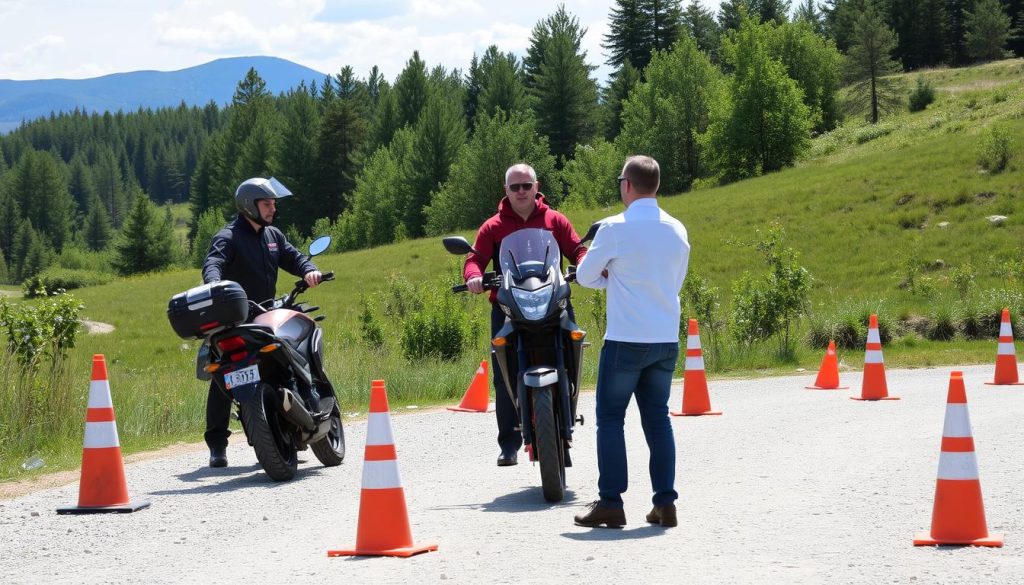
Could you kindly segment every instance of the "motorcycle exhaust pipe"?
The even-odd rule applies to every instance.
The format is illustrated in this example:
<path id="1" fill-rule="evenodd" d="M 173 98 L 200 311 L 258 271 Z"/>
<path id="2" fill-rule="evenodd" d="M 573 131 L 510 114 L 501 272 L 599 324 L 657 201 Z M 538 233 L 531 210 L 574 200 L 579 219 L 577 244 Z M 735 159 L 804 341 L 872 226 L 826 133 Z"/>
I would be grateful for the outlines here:
<path id="1" fill-rule="evenodd" d="M 301 399 L 288 389 L 284 389 L 283 410 L 285 416 L 292 422 L 307 432 L 313 432 L 319 430 L 311 415 L 306 409 Z"/>

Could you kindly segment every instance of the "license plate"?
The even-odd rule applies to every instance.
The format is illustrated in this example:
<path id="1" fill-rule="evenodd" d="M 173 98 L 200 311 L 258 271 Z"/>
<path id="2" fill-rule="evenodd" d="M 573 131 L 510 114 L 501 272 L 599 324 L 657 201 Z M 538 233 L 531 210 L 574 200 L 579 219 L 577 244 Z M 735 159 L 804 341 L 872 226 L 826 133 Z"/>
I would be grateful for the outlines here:
<path id="1" fill-rule="evenodd" d="M 227 389 L 231 389 L 235 387 L 255 383 L 260 381 L 260 377 L 258 365 L 253 365 L 224 375 L 225 385 Z"/>

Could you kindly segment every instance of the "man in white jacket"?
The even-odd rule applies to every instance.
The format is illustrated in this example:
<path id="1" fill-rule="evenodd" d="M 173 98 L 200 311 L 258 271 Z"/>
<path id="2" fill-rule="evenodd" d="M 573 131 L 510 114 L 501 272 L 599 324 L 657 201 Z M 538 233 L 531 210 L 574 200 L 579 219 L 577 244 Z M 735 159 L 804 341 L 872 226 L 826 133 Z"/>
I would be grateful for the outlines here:
<path id="1" fill-rule="evenodd" d="M 667 409 L 671 383 L 679 352 L 680 292 L 686 274 L 690 249 L 684 225 L 659 208 L 655 197 L 660 183 L 660 167 L 654 159 L 646 156 L 629 156 L 618 179 L 621 198 L 626 207 L 624 213 L 605 219 L 577 272 L 577 282 L 586 287 L 607 289 L 607 325 L 598 371 L 596 417 L 600 499 L 589 505 L 585 513 L 574 516 L 577 526 L 618 528 L 626 524 L 621 494 L 627 490 L 627 463 L 623 427 L 625 412 L 631 398 L 635 395 L 650 455 L 649 467 L 653 492 L 653 508 L 646 521 L 668 527 L 676 526 L 675 443 Z"/>

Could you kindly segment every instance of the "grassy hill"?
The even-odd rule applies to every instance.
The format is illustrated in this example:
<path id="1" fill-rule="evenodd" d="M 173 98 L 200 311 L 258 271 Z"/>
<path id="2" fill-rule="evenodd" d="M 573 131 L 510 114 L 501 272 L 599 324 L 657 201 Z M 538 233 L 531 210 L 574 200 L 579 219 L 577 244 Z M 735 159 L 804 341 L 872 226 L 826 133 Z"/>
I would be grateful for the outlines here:
<path id="1" fill-rule="evenodd" d="M 856 308 L 882 312 L 894 319 L 930 314 L 959 302 L 950 278 L 952 271 L 973 265 L 978 292 L 1005 290 L 1021 295 L 1019 276 L 1024 267 L 1024 61 L 1018 59 L 965 69 L 920 72 L 937 90 L 937 100 L 923 112 L 894 114 L 875 127 L 854 119 L 835 132 L 815 138 L 811 153 L 793 169 L 734 184 L 663 197 L 661 204 L 688 227 L 692 247 L 691 268 L 720 289 L 723 299 L 719 319 L 728 320 L 730 285 L 745 271 L 763 273 L 765 268 L 752 244 L 761 239 L 757 233 L 777 221 L 813 278 L 811 319 L 819 319 Z M 338 280 L 308 293 L 307 300 L 322 307 L 327 344 L 327 370 L 343 393 L 342 402 L 346 413 L 364 412 L 371 379 L 385 378 L 392 404 L 400 407 L 458 400 L 487 349 L 486 328 L 487 302 L 480 296 L 461 300 L 478 317 L 474 348 L 454 363 L 406 361 L 398 347 L 399 332 L 381 310 L 411 287 L 432 282 L 441 295 L 445 289 L 441 279 L 458 275 L 460 260 L 446 254 L 436 238 L 317 258 L 320 268 L 337 272 Z M 198 270 L 185 270 L 132 278 L 74 292 L 85 303 L 84 318 L 114 324 L 113 334 L 83 335 L 73 353 L 75 391 L 83 413 L 91 353 L 107 355 L 122 444 L 130 452 L 182 439 L 201 440 L 206 387 L 192 376 L 196 342 L 178 340 L 167 323 L 165 314 L 168 297 L 199 283 Z M 949 365 L 990 362 L 995 354 L 995 340 L 927 341 L 916 335 L 903 335 L 884 349 L 889 366 Z M 769 349 L 755 348 L 723 355 L 716 375 L 783 372 L 817 368 L 823 349 L 800 344 L 794 359 L 780 364 Z M 977 161 L 978 144 L 994 123 L 1005 126 L 1016 139 L 1016 153 L 1008 169 L 996 175 L 980 171 Z M 588 384 L 594 382 L 600 334 L 589 290 L 574 290 L 578 322 L 592 333 L 593 348 L 585 359 Z M 60 433 L 65 439 L 39 448 L 50 468 L 75 465 L 80 453 L 80 423 Z M 361 299 L 369 299 L 388 339 L 385 352 L 370 351 L 360 339 Z M 13 476 L 26 451 L 0 445 L 0 478 Z M 580 233 L 594 220 L 620 211 L 620 207 L 569 214 Z M 925 267 L 914 290 L 902 287 L 914 257 Z M 859 370 L 863 353 L 853 350 L 839 354 L 842 360 Z M 999 226 L 986 219 L 993 214 L 1008 216 Z M 292 279 L 283 274 L 278 288 L 283 290 Z M 797 333 L 803 334 L 809 321 L 800 322 Z M 906 75 L 909 88 L 919 74 Z"/>

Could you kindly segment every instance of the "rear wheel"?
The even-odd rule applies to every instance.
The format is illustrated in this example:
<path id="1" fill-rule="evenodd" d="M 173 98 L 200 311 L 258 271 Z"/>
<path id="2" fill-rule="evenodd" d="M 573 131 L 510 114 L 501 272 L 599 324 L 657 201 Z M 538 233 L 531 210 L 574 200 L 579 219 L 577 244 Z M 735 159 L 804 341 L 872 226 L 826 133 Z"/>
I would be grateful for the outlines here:
<path id="1" fill-rule="evenodd" d="M 553 394 L 552 387 L 532 390 L 532 402 L 534 421 L 534 437 L 541 474 L 542 489 L 545 500 L 551 502 L 557 502 L 562 500 L 564 496 L 565 480 L 565 471 L 564 460 L 553 405 Z"/>
<path id="2" fill-rule="evenodd" d="M 319 461 L 325 466 L 336 466 L 341 464 L 344 460 L 346 448 L 345 445 L 345 437 L 339 408 L 336 403 L 331 413 L 330 418 L 331 427 L 327 435 L 318 441 L 310 444 L 311 449 Z"/>
<path id="3" fill-rule="evenodd" d="M 267 474 L 275 481 L 284 481 L 292 479 L 296 472 L 298 460 L 296 447 L 288 430 L 289 423 L 285 422 L 280 412 L 280 402 L 276 391 L 271 385 L 261 382 L 257 391 L 258 396 L 253 400 L 240 405 L 240 412 L 244 429 L 254 448 L 258 460 Z"/>

